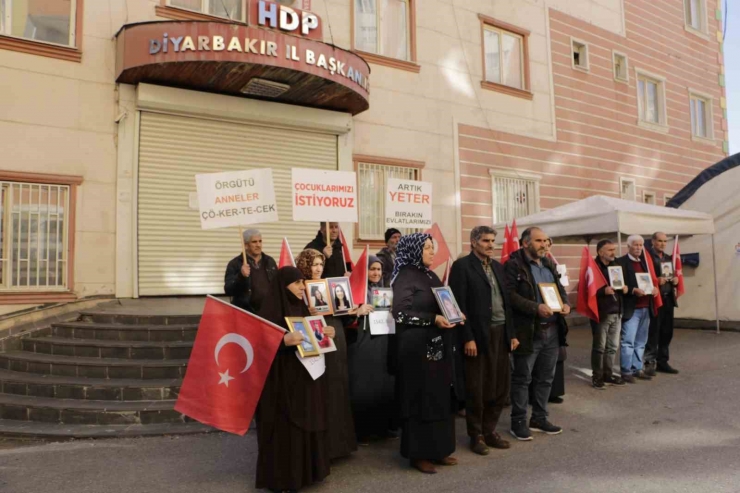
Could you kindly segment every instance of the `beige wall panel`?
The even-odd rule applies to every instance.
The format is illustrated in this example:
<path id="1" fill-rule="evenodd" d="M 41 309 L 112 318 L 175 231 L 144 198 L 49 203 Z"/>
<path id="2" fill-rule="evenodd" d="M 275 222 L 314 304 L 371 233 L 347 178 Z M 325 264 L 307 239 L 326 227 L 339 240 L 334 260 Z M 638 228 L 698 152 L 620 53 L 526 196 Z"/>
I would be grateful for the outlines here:
<path id="1" fill-rule="evenodd" d="M 623 0 L 546 0 L 549 6 L 574 17 L 591 23 L 598 27 L 605 29 L 614 33 L 624 35 L 623 14 Z"/>
<path id="2" fill-rule="evenodd" d="M 104 133 L 112 135 L 115 131 L 116 104 L 115 97 L 115 85 L 86 82 L 79 82 L 80 100 L 81 104 L 79 108 L 79 128 L 83 130 L 89 130 L 98 133 Z"/>
<path id="3" fill-rule="evenodd" d="M 24 90 L 0 91 L 0 116 L 1 120 L 56 127 L 75 128 L 79 125 L 78 110 L 80 106 L 79 93 L 79 83 L 75 80 L 47 75 L 35 74 L 20 70 L 0 67 L 0 80 L 8 87 Z"/>
<path id="4" fill-rule="evenodd" d="M 77 223 L 77 230 L 81 232 L 102 232 L 115 233 L 115 219 L 116 187 L 115 183 L 104 184 L 95 182 L 87 182 L 78 188 L 78 195 L 77 199 L 81 206 L 78 210 Z M 93 260 L 88 258 L 86 261 Z"/>
<path id="5" fill-rule="evenodd" d="M 434 31 L 445 36 L 457 39 L 459 37 L 455 23 L 453 20 L 454 11 L 451 3 L 438 0 L 423 0 L 416 9 L 417 29 L 422 29 Z M 467 15 L 467 13 L 458 12 L 457 15 Z"/>
<path id="6" fill-rule="evenodd" d="M 112 293 L 115 277 L 115 235 L 110 233 L 90 232 L 82 232 L 78 231 L 76 235 L 76 242 L 77 260 L 75 264 L 75 290 L 79 295 L 90 296 L 86 283 L 108 286 Z"/>

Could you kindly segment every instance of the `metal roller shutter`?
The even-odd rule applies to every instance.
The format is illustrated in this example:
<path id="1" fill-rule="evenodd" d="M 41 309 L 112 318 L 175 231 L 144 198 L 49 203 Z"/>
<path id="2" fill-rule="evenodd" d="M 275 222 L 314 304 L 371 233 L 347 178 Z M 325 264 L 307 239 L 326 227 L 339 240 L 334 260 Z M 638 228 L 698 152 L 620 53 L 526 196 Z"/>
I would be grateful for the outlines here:
<path id="1" fill-rule="evenodd" d="M 233 123 L 146 112 L 142 112 L 140 128 L 138 192 L 138 287 L 140 296 L 214 294 L 223 294 L 224 271 L 228 261 L 240 253 L 238 230 L 233 228 L 206 231 L 201 229 L 198 212 L 189 206 L 189 197 L 196 192 L 194 174 L 268 167 L 273 169 L 280 222 L 257 225 L 263 235 L 264 251 L 277 259 L 282 239 L 286 235 L 296 255 L 317 234 L 319 223 L 292 223 L 291 184 L 291 167 L 337 169 L 337 136 L 333 135 Z"/>

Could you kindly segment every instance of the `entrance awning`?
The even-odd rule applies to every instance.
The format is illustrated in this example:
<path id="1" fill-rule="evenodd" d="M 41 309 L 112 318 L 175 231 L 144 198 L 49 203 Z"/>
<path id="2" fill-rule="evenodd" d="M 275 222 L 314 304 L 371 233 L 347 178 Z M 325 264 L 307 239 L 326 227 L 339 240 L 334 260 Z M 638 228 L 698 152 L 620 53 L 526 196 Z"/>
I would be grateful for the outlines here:
<path id="1" fill-rule="evenodd" d="M 350 52 L 313 39 L 284 34 L 279 31 L 239 24 L 204 21 L 169 21 L 165 22 L 149 22 L 125 25 L 117 35 L 116 82 L 129 84 L 148 83 L 259 99 L 357 114 L 369 108 L 369 66 L 362 58 Z"/>

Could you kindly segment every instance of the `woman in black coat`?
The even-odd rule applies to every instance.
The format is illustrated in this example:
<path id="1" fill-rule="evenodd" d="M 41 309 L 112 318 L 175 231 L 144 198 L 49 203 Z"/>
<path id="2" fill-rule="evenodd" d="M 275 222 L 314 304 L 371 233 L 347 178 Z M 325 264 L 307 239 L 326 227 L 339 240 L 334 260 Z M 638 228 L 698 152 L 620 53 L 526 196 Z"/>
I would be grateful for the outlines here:
<path id="1" fill-rule="evenodd" d="M 431 288 L 442 287 L 442 283 L 435 273 L 429 269 L 434 255 L 434 249 L 430 234 L 415 233 L 401 238 L 398 247 L 392 283 L 393 291 L 393 305 L 392 312 L 396 322 L 397 346 L 397 381 L 402 428 L 401 455 L 410 460 L 412 466 L 424 473 L 436 473 L 435 465 L 457 465 L 457 460 L 450 455 L 455 451 L 455 421 L 454 412 L 458 398 L 455 391 L 455 348 L 454 325 L 450 324 L 441 313 Z"/>

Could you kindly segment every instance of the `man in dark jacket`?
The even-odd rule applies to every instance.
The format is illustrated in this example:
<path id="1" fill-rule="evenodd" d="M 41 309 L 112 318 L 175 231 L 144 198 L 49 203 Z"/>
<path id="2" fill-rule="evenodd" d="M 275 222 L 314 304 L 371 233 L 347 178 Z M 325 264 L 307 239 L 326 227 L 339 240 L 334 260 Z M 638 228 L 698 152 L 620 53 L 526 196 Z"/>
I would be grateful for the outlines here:
<path id="1" fill-rule="evenodd" d="M 652 247 L 648 251 L 653 259 L 663 304 L 658 310 L 658 315 L 651 320 L 644 358 L 645 364 L 645 373 L 654 377 L 657 371 L 670 374 L 676 374 L 679 372 L 669 364 L 669 346 L 673 336 L 674 322 L 674 311 L 677 306 L 675 288 L 679 281 L 673 274 L 673 257 L 665 252 L 667 241 L 666 233 L 657 232 L 652 235 Z"/>
<path id="2" fill-rule="evenodd" d="M 490 447 L 501 449 L 510 448 L 509 442 L 502 439 L 495 430 L 507 396 L 510 391 L 510 371 L 509 352 L 517 347 L 511 313 L 511 305 L 505 286 L 504 267 L 493 258 L 496 231 L 487 226 L 477 226 L 470 233 L 472 253 L 452 264 L 449 284 L 466 319 L 466 323 L 458 327 L 457 334 L 465 355 L 464 371 L 465 375 L 466 419 L 471 450 L 480 455 L 487 455 Z"/>
<path id="3" fill-rule="evenodd" d="M 383 280 L 385 285 L 389 287 L 391 279 L 396 256 L 396 247 L 402 235 L 401 235 L 400 231 L 394 228 L 390 228 L 386 230 L 384 237 L 387 246 L 383 248 L 375 255 L 381 260 L 383 271 Z"/>
<path id="4" fill-rule="evenodd" d="M 570 313 L 570 307 L 567 302 L 567 295 L 559 280 L 555 265 L 546 257 L 548 236 L 540 228 L 532 227 L 523 232 L 521 241 L 523 248 L 513 253 L 505 266 L 506 284 L 511 301 L 516 338 L 520 344 L 514 352 L 514 365 L 511 384 L 512 388 L 511 434 L 518 440 L 526 441 L 532 439 L 531 430 L 554 435 L 562 432 L 562 428 L 554 425 L 547 420 L 548 415 L 547 406 L 561 345 L 566 346 L 567 325 L 564 316 Z M 555 284 L 563 302 L 562 312 L 556 313 L 544 302 L 539 288 L 540 284 Z M 534 398 L 532 416 L 528 427 L 526 420 L 529 401 L 529 386 L 531 381 L 534 386 Z"/>
<path id="5" fill-rule="evenodd" d="M 270 284 L 277 274 L 277 265 L 274 259 L 262 252 L 262 237 L 260 231 L 250 228 L 243 233 L 247 262 L 244 266 L 243 255 L 239 255 L 230 261 L 226 269 L 224 290 L 226 295 L 231 296 L 231 303 L 245 310 L 256 313 L 260 310 L 263 301 L 269 294 Z"/>
<path id="6" fill-rule="evenodd" d="M 343 245 L 339 238 L 339 224 L 335 222 L 329 222 L 329 238 L 331 243 L 330 247 L 326 237 L 326 223 L 322 223 L 316 237 L 310 243 L 305 246 L 305 249 L 313 249 L 322 253 L 326 259 L 322 278 L 343 277 L 350 271 L 349 263 L 352 259 L 344 259 L 343 250 Z"/>
<path id="7" fill-rule="evenodd" d="M 604 390 L 607 384 L 617 386 L 625 386 L 624 381 L 618 376 L 614 376 L 612 372 L 615 356 L 619 348 L 619 339 L 621 327 L 622 297 L 627 291 L 627 286 L 624 282 L 624 274 L 621 279 L 621 288 L 615 287 L 610 284 L 609 267 L 617 266 L 616 259 L 616 245 L 610 240 L 601 240 L 597 245 L 597 256 L 595 261 L 608 283 L 597 291 L 597 299 L 599 315 L 599 322 L 590 319 L 593 337 L 591 357 L 592 374 L 592 384 L 595 389 Z"/>

